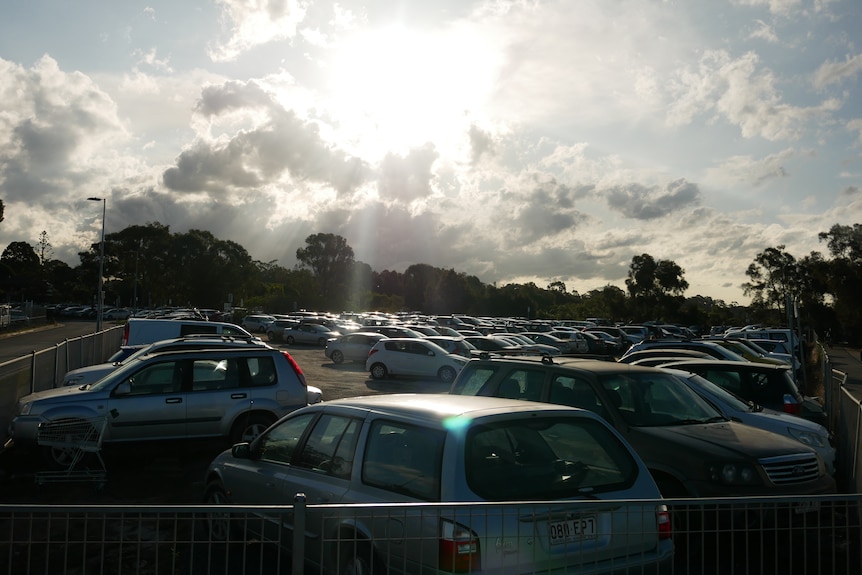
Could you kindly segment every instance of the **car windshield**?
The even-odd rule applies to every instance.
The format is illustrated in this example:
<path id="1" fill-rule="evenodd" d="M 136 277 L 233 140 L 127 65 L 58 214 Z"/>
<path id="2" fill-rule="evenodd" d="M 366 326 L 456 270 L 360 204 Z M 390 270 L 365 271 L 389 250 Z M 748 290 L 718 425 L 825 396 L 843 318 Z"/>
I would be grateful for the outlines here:
<path id="1" fill-rule="evenodd" d="M 470 429 L 466 437 L 466 478 L 471 490 L 487 501 L 544 500 L 584 497 L 598 493 L 625 489 L 633 484 L 637 475 L 637 465 L 629 451 L 606 425 L 594 419 L 581 416 L 510 420 L 502 423 L 479 425 Z"/>
<path id="2" fill-rule="evenodd" d="M 747 402 L 735 394 L 734 394 L 698 375 L 692 374 L 688 374 L 684 377 L 694 386 L 699 389 L 702 389 L 712 395 L 718 397 L 734 409 L 740 411 L 752 411 L 753 405 Z"/>
<path id="3" fill-rule="evenodd" d="M 724 420 L 720 412 L 686 385 L 671 374 L 660 372 L 645 371 L 610 374 L 599 376 L 600 383 L 611 398 L 612 403 L 623 420 L 629 425 L 639 427 L 650 427 L 699 424 Z"/>

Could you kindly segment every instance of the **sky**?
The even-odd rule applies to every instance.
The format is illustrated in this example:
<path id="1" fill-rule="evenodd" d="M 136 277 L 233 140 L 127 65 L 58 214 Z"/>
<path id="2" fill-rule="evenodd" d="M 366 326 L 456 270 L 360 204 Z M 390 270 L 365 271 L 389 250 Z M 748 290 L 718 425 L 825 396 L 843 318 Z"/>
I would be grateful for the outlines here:
<path id="1" fill-rule="evenodd" d="M 5 206 L 0 247 L 22 240 L 35 247 L 45 230 L 55 258 L 78 266 L 78 254 L 99 240 L 104 206 L 106 234 L 156 222 L 179 234 L 195 228 L 242 245 L 253 259 L 292 268 L 309 234 L 330 233 L 344 236 L 358 259 L 380 272 L 422 263 L 471 275 L 488 284 L 563 282 L 571 293 L 624 285 L 633 256 L 644 254 L 680 265 L 690 286 L 686 293 L 746 305 L 746 269 L 765 248 L 782 246 L 797 258 L 828 250 L 817 234 L 862 220 L 862 2 L 851 0 L 378 0 L 329 2 L 309 0 L 122 1 L 9 0 L 0 2 L 0 193 Z"/>

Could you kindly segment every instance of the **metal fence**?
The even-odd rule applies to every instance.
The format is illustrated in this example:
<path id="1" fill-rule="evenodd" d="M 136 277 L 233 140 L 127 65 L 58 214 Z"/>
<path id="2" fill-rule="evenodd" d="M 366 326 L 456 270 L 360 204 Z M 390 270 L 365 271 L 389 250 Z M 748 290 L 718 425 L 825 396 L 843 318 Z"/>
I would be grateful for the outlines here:
<path id="1" fill-rule="evenodd" d="M 33 392 L 51 389 L 60 381 L 67 371 L 90 365 L 104 361 L 120 347 L 123 333 L 123 325 L 111 327 L 102 331 L 66 340 L 46 349 L 34 351 L 25 356 L 0 364 L 0 435 L 4 435 L 9 423 L 14 415 L 18 398 Z"/>
<path id="2" fill-rule="evenodd" d="M 300 500 L 293 506 L 239 507 L 115 507 L 0 506 L 0 574 L 220 574 L 322 573 L 354 556 L 365 557 L 372 573 L 419 573 L 424 564 L 433 572 L 439 566 L 440 532 L 413 532 L 403 528 L 409 517 L 423 517 L 428 524 L 457 512 L 451 504 L 398 504 L 365 506 L 306 505 Z M 862 569 L 860 521 L 862 495 L 807 498 L 751 498 L 704 500 L 661 500 L 672 512 L 674 556 L 660 572 L 686 574 L 857 574 Z M 547 522 L 532 514 L 531 503 L 469 505 L 468 526 L 482 530 L 499 523 L 499 514 L 516 513 L 521 520 L 515 532 L 500 533 L 475 545 L 486 547 L 477 555 L 489 572 L 526 574 L 550 571 L 539 560 L 547 551 Z M 586 559 L 588 550 L 604 544 L 612 537 L 636 537 L 608 523 L 591 539 L 572 542 L 552 550 L 570 573 L 588 573 L 637 561 L 637 557 Z M 621 501 L 615 502 L 582 501 L 565 503 L 570 514 L 602 512 L 602 506 L 642 508 L 644 502 Z M 226 540 L 214 540 L 210 526 L 230 521 L 232 536 Z M 365 539 L 362 527 L 374 524 L 385 526 L 386 535 Z M 304 561 L 320 557 L 324 565 Z"/>

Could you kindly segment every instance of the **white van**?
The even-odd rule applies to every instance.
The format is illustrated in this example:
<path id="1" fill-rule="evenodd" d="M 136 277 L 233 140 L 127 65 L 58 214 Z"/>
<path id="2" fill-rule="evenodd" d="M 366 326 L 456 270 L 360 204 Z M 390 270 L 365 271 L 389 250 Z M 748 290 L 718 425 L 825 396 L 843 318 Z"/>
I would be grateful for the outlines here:
<path id="1" fill-rule="evenodd" d="M 231 323 L 200 320 L 130 318 L 126 323 L 123 337 L 122 346 L 138 346 L 164 340 L 173 339 L 193 334 L 207 334 L 230 335 L 247 338 L 255 337 L 242 327 Z"/>

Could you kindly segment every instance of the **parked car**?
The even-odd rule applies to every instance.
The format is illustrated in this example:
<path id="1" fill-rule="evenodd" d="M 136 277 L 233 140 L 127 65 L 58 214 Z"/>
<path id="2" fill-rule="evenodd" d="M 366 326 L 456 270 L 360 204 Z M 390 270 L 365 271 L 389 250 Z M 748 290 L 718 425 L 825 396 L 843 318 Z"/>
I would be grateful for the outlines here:
<path id="1" fill-rule="evenodd" d="M 513 342 L 500 340 L 486 335 L 467 335 L 463 338 L 478 350 L 488 352 L 517 353 L 526 353 L 522 345 Z"/>
<path id="2" fill-rule="evenodd" d="M 268 341 L 273 341 L 284 342 L 284 330 L 289 328 L 296 327 L 299 323 L 298 321 L 290 319 L 275 319 L 266 325 L 265 331 Z"/>
<path id="3" fill-rule="evenodd" d="M 704 359 L 714 357 L 704 352 L 673 347 L 674 348 L 656 348 L 644 349 L 626 354 L 618 360 L 621 363 L 626 363 L 631 364 L 638 363 L 645 359 L 661 358 L 665 360 L 659 363 L 666 363 L 670 360 L 683 359 Z"/>
<path id="4" fill-rule="evenodd" d="M 268 347 L 258 347 L 251 349 L 214 349 L 171 351 L 145 355 L 120 367 L 91 386 L 57 388 L 27 395 L 20 399 L 8 432 L 16 447 L 37 447 L 37 430 L 40 424 L 62 420 L 92 421 L 104 417 L 108 423 L 102 439 L 105 444 L 116 443 L 197 438 L 226 438 L 233 443 L 252 439 L 279 418 L 300 407 L 320 401 L 322 394 L 319 389 L 307 385 L 303 372 L 290 355 Z M 45 447 L 45 453 L 53 464 L 64 466 L 71 460 L 74 450 Z"/>
<path id="5" fill-rule="evenodd" d="M 743 340 L 739 340 L 716 338 L 714 339 L 707 339 L 703 341 L 713 341 L 726 348 L 738 354 L 747 361 L 777 365 L 791 365 L 792 361 L 788 360 L 775 358 L 756 351 Z"/>
<path id="6" fill-rule="evenodd" d="M 222 349 L 226 348 L 243 349 L 263 347 L 270 348 L 265 343 L 255 337 L 239 338 L 232 336 L 215 336 L 208 334 L 200 334 L 179 338 L 171 339 L 140 346 L 124 346 L 109 358 L 107 362 L 83 367 L 68 371 L 64 376 L 62 382 L 62 387 L 91 385 L 125 364 L 146 355 L 163 351 L 174 351 L 200 349 Z"/>
<path id="7" fill-rule="evenodd" d="M 581 331 L 593 334 L 608 340 L 606 336 L 610 336 L 611 345 L 610 346 L 613 353 L 621 353 L 631 346 L 626 333 L 618 327 L 596 325 L 595 327 L 586 327 Z"/>
<path id="8" fill-rule="evenodd" d="M 358 361 L 365 362 L 373 346 L 379 341 L 388 337 L 380 333 L 359 331 L 354 332 L 327 340 L 324 352 L 325 356 L 333 361 L 333 363 L 339 364 L 345 361 Z"/>
<path id="9" fill-rule="evenodd" d="M 533 332 L 536 341 L 540 343 L 547 343 L 541 341 L 542 339 L 553 338 L 559 339 L 568 344 L 568 351 L 563 353 L 582 354 L 590 353 L 590 348 L 587 336 L 583 332 L 572 329 L 563 329 L 561 330 L 555 330 L 545 333 L 539 333 Z M 550 345 L 554 345 L 552 342 Z"/>
<path id="10" fill-rule="evenodd" d="M 333 331 L 323 325 L 304 323 L 287 328 L 283 332 L 283 340 L 290 345 L 298 344 L 304 344 L 317 345 L 321 347 L 325 347 L 328 340 L 343 335 L 338 332 Z"/>
<path id="11" fill-rule="evenodd" d="M 691 350 L 701 352 L 711 356 L 716 359 L 735 361 L 746 361 L 743 357 L 729 349 L 724 348 L 716 342 L 703 340 L 676 340 L 660 339 L 658 340 L 650 340 L 641 342 L 630 347 L 620 358 L 622 360 L 631 354 L 641 350 L 652 349 Z"/>
<path id="12" fill-rule="evenodd" d="M 240 326 L 231 323 L 201 320 L 177 319 L 161 319 L 139 318 L 132 317 L 125 322 L 122 346 L 134 346 L 152 343 L 159 341 L 181 337 L 193 334 L 206 334 L 245 337 L 253 337 L 251 333 Z"/>
<path id="13" fill-rule="evenodd" d="M 103 312 L 102 316 L 104 320 L 125 320 L 129 318 L 131 314 L 131 310 L 123 308 L 112 308 Z"/>
<path id="14" fill-rule="evenodd" d="M 696 360 L 692 359 L 663 364 L 662 367 L 685 370 L 697 374 L 744 399 L 774 410 L 786 412 L 808 419 L 824 426 L 828 425 L 828 418 L 824 407 L 818 398 L 805 396 L 799 389 L 793 378 L 791 366 L 785 365 L 773 365 L 743 361 L 738 362 L 714 360 Z"/>
<path id="15" fill-rule="evenodd" d="M 406 376 L 435 377 L 446 383 L 452 382 L 468 359 L 461 356 L 449 353 L 438 345 L 423 338 L 387 338 L 376 342 L 369 352 L 366 362 L 366 369 L 374 379 L 383 379 L 390 376 Z"/>
<path id="16" fill-rule="evenodd" d="M 366 332 L 374 332 L 383 334 L 390 338 L 418 338 L 423 337 L 423 334 L 408 327 L 396 325 L 379 325 L 375 326 L 365 326 L 361 329 Z"/>
<path id="17" fill-rule="evenodd" d="M 426 339 L 438 345 L 451 354 L 454 354 L 469 358 L 477 351 L 477 348 L 468 342 L 463 337 L 441 336 L 428 336 Z"/>
<path id="18" fill-rule="evenodd" d="M 663 370 L 604 361 L 567 358 L 543 358 L 541 362 L 524 358 L 471 359 L 451 387 L 450 394 L 492 396 L 570 405 L 598 413 L 618 430 L 645 462 L 665 497 L 706 497 L 826 494 L 836 492 L 836 484 L 817 452 L 799 442 L 780 435 L 728 420 L 711 404 L 696 393 L 676 376 Z"/>
<path id="19" fill-rule="evenodd" d="M 276 319 L 274 316 L 266 314 L 250 314 L 252 315 L 247 315 L 241 320 L 240 324 L 243 328 L 252 333 L 265 333 L 267 329 L 267 325 Z"/>
<path id="20" fill-rule="evenodd" d="M 487 336 L 495 339 L 521 347 L 523 351 L 531 354 L 556 356 L 563 353 L 559 347 L 540 343 L 534 341 L 528 337 L 520 334 L 510 333 L 494 333 Z"/>
<path id="21" fill-rule="evenodd" d="M 305 524 L 307 571 L 323 573 L 512 573 L 564 573 L 643 573 L 671 567 L 673 549 L 668 514 L 655 484 L 643 463 L 616 431 L 591 412 L 494 398 L 389 394 L 331 401 L 297 411 L 279 421 L 253 442 L 240 444 L 214 458 L 206 474 L 206 503 L 213 505 L 293 505 L 295 493 L 303 493 L 309 502 L 326 502 L 332 507 L 325 513 L 308 513 Z M 256 519 L 243 522 L 246 538 L 275 543 L 290 553 L 294 514 L 258 509 Z M 397 519 L 379 503 L 501 502 L 526 501 L 490 511 L 468 507 L 438 507 L 398 513 Z M 227 540 L 232 526 L 226 513 L 215 513 L 208 520 L 211 540 Z M 369 508 L 357 514 L 348 504 L 365 504 Z M 606 500 L 627 500 L 625 506 L 601 504 Z"/>
<path id="22" fill-rule="evenodd" d="M 788 437 L 809 446 L 818 453 L 826 466 L 827 473 L 834 474 L 836 451 L 831 441 L 829 432 L 824 426 L 796 416 L 766 408 L 750 401 L 746 401 L 742 398 L 720 387 L 698 375 L 686 371 L 672 370 L 692 389 L 716 407 L 727 419 L 736 421 Z"/>

